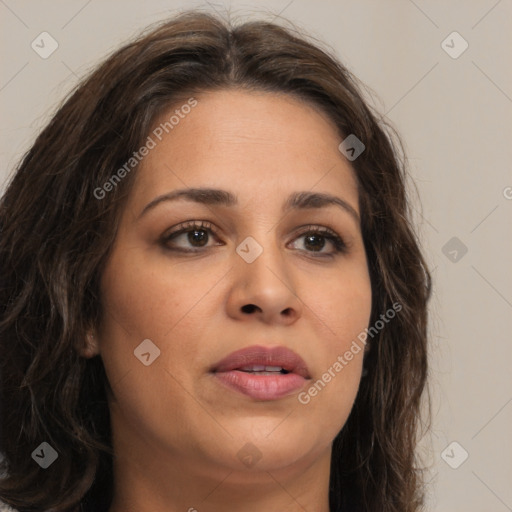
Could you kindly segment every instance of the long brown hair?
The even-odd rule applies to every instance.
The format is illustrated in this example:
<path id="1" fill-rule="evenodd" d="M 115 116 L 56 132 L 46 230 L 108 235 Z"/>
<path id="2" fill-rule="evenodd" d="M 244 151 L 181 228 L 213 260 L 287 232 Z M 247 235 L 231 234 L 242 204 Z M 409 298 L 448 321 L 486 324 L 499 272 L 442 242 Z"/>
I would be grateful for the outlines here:
<path id="1" fill-rule="evenodd" d="M 373 512 L 413 512 L 421 508 L 423 488 L 416 452 L 427 373 L 427 306 L 432 282 L 412 225 L 410 203 L 406 193 L 407 165 L 399 137 L 364 100 L 360 82 L 333 56 L 291 29 L 260 21 L 235 26 L 212 15 L 190 10 L 168 21 L 115 52 L 71 93 L 21 161 L 0 203 L 0 293 L 1 447 L 5 475 L 0 481 L 0 499 L 20 510 L 76 511 L 81 503 L 95 503 L 99 510 L 108 508 L 112 493 L 112 453 L 107 399 L 108 383 L 100 357 L 85 359 L 76 353 L 88 328 L 102 320 L 99 279 L 116 235 L 116 227 L 137 168 L 110 187 L 107 197 L 97 197 L 100 189 L 145 141 L 154 122 L 166 108 L 200 92 L 233 87 L 293 94 L 327 113 L 339 128 L 340 140 L 353 133 L 365 144 L 365 151 L 351 163 L 358 181 L 362 231 L 372 284 L 371 326 L 396 302 L 402 306 L 401 312 L 371 339 L 364 363 L 367 376 L 363 378 L 349 419 L 333 443 L 329 502 L 333 511 L 348 504 Z M 45 440 L 58 452 L 58 459 L 45 470 L 32 461 L 32 451 Z"/>

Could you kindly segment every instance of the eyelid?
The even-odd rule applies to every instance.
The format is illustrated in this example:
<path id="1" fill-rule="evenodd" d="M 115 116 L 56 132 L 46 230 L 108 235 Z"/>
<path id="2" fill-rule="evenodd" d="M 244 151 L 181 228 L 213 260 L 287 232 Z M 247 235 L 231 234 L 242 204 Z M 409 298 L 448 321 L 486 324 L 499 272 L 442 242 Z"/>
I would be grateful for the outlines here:
<path id="1" fill-rule="evenodd" d="M 161 237 L 161 241 L 165 242 L 174 237 L 195 230 L 202 230 L 209 231 L 217 237 L 217 232 L 212 223 L 208 221 L 200 220 L 201 221 L 194 220 L 189 221 L 185 221 L 165 231 Z"/>
<path id="2" fill-rule="evenodd" d="M 340 236 L 332 229 L 328 227 L 314 224 L 310 224 L 308 225 L 299 227 L 297 230 L 299 234 L 303 234 L 311 232 L 320 232 L 330 234 L 334 236 Z"/>

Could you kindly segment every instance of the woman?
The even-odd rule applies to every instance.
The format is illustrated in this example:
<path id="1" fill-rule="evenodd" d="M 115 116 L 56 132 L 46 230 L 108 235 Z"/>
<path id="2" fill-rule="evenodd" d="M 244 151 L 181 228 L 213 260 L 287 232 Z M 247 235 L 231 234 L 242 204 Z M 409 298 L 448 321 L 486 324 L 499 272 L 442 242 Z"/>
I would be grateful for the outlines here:
<path id="1" fill-rule="evenodd" d="M 0 211 L 2 435 L 5 474 L 0 484 L 0 499 L 18 510 L 87 511 L 260 511 L 417 511 L 422 503 L 422 480 L 415 454 L 427 368 L 427 307 L 431 280 L 410 223 L 403 162 L 380 121 L 363 100 L 357 81 L 341 64 L 306 39 L 271 23 L 255 22 L 233 27 L 210 15 L 188 11 L 119 50 L 84 81 L 59 110 L 22 161 L 2 199 Z"/>

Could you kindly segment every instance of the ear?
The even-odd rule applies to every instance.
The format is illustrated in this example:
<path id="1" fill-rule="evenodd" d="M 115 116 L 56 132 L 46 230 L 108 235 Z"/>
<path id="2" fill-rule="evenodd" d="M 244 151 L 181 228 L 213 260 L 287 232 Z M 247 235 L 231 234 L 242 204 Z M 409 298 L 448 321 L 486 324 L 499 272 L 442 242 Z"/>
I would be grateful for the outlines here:
<path id="1" fill-rule="evenodd" d="M 77 349 L 78 353 L 83 357 L 88 359 L 93 357 L 99 354 L 99 345 L 96 333 L 92 329 L 86 333 L 84 338 L 80 344 Z"/>

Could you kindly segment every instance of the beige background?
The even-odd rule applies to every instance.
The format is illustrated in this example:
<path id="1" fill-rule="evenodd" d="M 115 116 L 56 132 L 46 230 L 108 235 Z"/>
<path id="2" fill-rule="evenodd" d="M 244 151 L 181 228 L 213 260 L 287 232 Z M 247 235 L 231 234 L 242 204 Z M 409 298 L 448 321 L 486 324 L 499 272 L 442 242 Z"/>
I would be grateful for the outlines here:
<path id="1" fill-rule="evenodd" d="M 510 369 L 512 350 L 512 175 L 511 170 L 512 152 L 512 2 L 508 0 L 441 1 L 411 0 L 317 1 L 303 0 L 187 2 L 167 0 L 125 1 L 50 1 L 0 0 L 2 71 L 0 80 L 1 140 L 0 187 L 63 96 L 83 74 L 120 43 L 150 23 L 160 20 L 183 8 L 199 6 L 207 10 L 278 21 L 278 13 L 327 43 L 354 73 L 376 92 L 375 103 L 402 134 L 423 205 L 415 203 L 421 236 L 433 272 L 435 289 L 431 307 L 431 385 L 434 402 L 434 429 L 424 444 L 430 466 L 428 511 L 512 511 L 512 379 Z M 49 58 L 43 59 L 31 49 L 31 43 L 42 32 L 47 30 L 60 46 Z M 457 59 L 448 56 L 441 43 L 455 30 L 470 45 Z M 465 449 L 470 457 L 455 470 L 441 456 L 451 442 L 460 443 L 444 452 L 446 460 L 457 466 Z M 453 52 L 462 48 L 460 39 L 450 37 L 446 42 Z M 444 246 L 453 237 L 458 237 L 460 247 Z M 461 259 L 460 243 L 468 248 Z"/>

